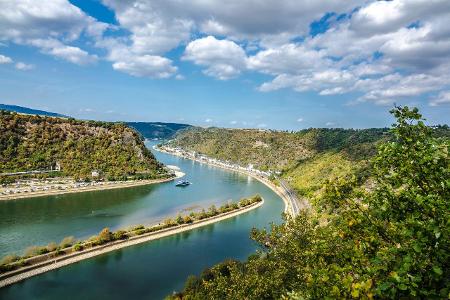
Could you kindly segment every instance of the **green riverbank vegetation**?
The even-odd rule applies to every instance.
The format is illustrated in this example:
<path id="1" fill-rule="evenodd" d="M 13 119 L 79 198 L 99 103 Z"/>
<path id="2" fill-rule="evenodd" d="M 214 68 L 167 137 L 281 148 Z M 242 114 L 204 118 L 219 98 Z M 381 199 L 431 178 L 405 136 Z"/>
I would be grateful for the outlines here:
<path id="1" fill-rule="evenodd" d="M 372 299 L 448 299 L 450 294 L 450 140 L 447 136 L 436 138 L 432 128 L 426 126 L 422 117 L 416 108 L 396 107 L 391 112 L 397 120 L 390 131 L 390 139 L 379 143 L 376 154 L 370 160 L 370 167 L 367 172 L 372 181 L 370 186 L 361 185 L 360 178 L 352 174 L 342 176 L 323 185 L 321 196 L 310 211 L 303 211 L 294 218 L 286 216 L 283 225 L 272 225 L 271 230 L 252 230 L 251 237 L 259 244 L 259 250 L 244 262 L 229 260 L 207 269 L 198 276 L 192 276 L 188 278 L 182 291 L 169 296 L 168 299 Z"/>
<path id="2" fill-rule="evenodd" d="M 207 210 L 203 209 L 200 211 L 192 212 L 188 215 L 179 215 L 174 218 L 167 218 L 162 223 L 149 227 L 142 225 L 137 225 L 125 230 L 120 230 L 113 232 L 108 228 L 105 228 L 96 235 L 84 241 L 76 241 L 72 236 L 64 238 L 59 244 L 52 242 L 45 246 L 31 246 L 27 248 L 22 256 L 14 255 L 7 255 L 0 260 L 0 273 L 7 272 L 57 257 L 91 248 L 97 246 L 103 245 L 120 240 L 125 240 L 131 237 L 160 231 L 162 230 L 196 222 L 248 207 L 263 200 L 259 194 L 248 198 L 244 198 L 237 202 L 229 202 L 219 207 L 213 205 Z"/>
<path id="3" fill-rule="evenodd" d="M 59 170 L 53 173 L 27 174 L 15 176 L 21 178 L 55 176 L 61 176 L 72 177 L 78 180 L 106 179 L 111 180 L 142 179 L 152 179 L 167 177 L 167 173 L 162 166 L 145 146 L 139 133 L 122 123 L 116 123 L 92 121 L 83 121 L 70 118 L 57 118 L 18 114 L 0 110 L 0 181 L 11 182 L 11 176 L 1 176 L 1 174 L 21 172 Z"/>

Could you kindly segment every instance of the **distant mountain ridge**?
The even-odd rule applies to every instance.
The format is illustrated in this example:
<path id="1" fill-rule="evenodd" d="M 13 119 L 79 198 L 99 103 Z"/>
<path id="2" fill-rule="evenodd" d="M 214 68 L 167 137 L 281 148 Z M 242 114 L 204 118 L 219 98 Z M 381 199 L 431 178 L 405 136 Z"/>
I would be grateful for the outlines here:
<path id="1" fill-rule="evenodd" d="M 54 117 L 59 117 L 68 118 L 68 116 L 62 114 L 51 112 L 35 109 L 19 106 L 16 105 L 0 104 L 0 110 L 4 110 L 14 112 L 26 114 L 35 115 L 45 116 Z"/>
<path id="2" fill-rule="evenodd" d="M 127 125 L 133 128 L 139 132 L 144 138 L 151 139 L 167 139 L 173 137 L 177 133 L 182 130 L 193 127 L 187 124 L 174 123 L 152 122 L 126 122 Z"/>

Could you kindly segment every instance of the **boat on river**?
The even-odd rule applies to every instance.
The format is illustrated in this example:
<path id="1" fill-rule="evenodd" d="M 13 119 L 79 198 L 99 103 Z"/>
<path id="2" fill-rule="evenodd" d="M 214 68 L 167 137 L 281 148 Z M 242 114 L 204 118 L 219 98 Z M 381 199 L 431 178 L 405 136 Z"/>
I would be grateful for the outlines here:
<path id="1" fill-rule="evenodd" d="M 187 186 L 191 184 L 189 181 L 183 180 L 181 180 L 177 182 L 176 185 L 178 187 L 183 187 Z"/>

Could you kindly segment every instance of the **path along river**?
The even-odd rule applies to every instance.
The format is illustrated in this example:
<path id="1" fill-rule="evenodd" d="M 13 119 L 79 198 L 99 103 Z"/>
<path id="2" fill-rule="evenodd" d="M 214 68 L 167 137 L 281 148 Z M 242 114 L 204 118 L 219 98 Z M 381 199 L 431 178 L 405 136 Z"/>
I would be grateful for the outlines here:
<path id="1" fill-rule="evenodd" d="M 125 189 L 90 192 L 0 202 L 0 255 L 15 252 L 21 253 L 28 245 L 44 245 L 51 241 L 58 241 L 69 234 L 79 238 L 87 238 L 107 226 L 114 230 L 137 224 L 152 224 L 183 211 L 186 215 L 190 209 L 208 208 L 212 204 L 218 206 L 232 199 L 236 200 L 259 193 L 266 200 L 263 206 L 246 214 L 202 228 L 112 252 L 34 277 L 0 290 L 0 299 L 160 299 L 175 290 L 180 290 L 188 275 L 200 273 L 203 269 L 227 258 L 244 259 L 256 250 L 256 245 L 248 238 L 252 227 L 268 227 L 270 222 L 279 222 L 284 205 L 280 197 L 263 184 L 248 176 L 161 153 L 156 152 L 155 156 L 165 164 L 178 166 L 193 184 L 184 188 L 175 188 L 173 182 Z M 146 143 L 150 148 L 154 143 Z"/>

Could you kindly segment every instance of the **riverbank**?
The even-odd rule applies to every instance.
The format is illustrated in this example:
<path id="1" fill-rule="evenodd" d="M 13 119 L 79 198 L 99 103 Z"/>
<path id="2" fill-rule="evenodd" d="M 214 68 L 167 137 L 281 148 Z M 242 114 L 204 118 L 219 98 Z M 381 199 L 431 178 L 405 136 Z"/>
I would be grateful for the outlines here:
<path id="1" fill-rule="evenodd" d="M 2 274 L 0 276 L 0 288 L 13 284 L 28 278 L 34 276 L 71 264 L 93 257 L 127 247 L 173 235 L 212 224 L 218 222 L 240 215 L 260 207 L 264 204 L 264 199 L 259 200 L 261 201 L 227 212 L 223 213 L 187 224 L 180 225 L 153 232 L 145 233 L 141 235 L 133 236 L 125 240 L 119 240 L 103 245 L 97 246 L 62 256 L 49 259 L 45 261 L 29 266 Z"/>
<path id="2" fill-rule="evenodd" d="M 173 151 L 169 151 L 165 149 L 154 146 L 153 149 L 160 152 L 180 157 L 198 162 L 204 164 L 213 166 L 232 171 L 238 172 L 245 175 L 249 176 L 259 181 L 275 192 L 283 201 L 285 205 L 285 209 L 284 212 L 294 217 L 298 212 L 293 208 L 297 206 L 293 201 L 290 195 L 288 190 L 280 186 L 278 186 L 268 179 L 253 173 L 249 171 L 216 163 L 209 161 L 201 160 L 191 156 L 183 155 L 182 153 Z"/>
<path id="3" fill-rule="evenodd" d="M 29 192 L 25 193 L 17 193 L 4 195 L 0 195 L 0 201 L 14 200 L 19 199 L 31 198 L 47 196 L 56 195 L 60 195 L 64 194 L 85 192 L 100 191 L 105 190 L 126 188 L 146 185 L 162 183 L 172 181 L 185 175 L 182 171 L 175 171 L 175 177 L 160 179 L 142 180 L 122 181 L 100 182 L 96 184 L 79 185 L 65 188 L 67 189 L 54 189 L 34 191 Z"/>

